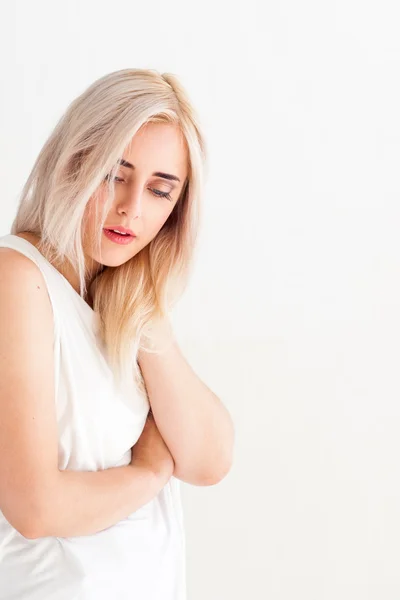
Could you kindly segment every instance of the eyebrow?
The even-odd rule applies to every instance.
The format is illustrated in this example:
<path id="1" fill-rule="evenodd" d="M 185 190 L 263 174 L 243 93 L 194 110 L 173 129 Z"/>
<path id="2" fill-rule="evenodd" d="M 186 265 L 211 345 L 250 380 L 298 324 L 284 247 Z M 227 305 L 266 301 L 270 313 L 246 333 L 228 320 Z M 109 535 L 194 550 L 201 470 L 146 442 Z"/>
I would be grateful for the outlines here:
<path id="1" fill-rule="evenodd" d="M 174 180 L 180 182 L 180 179 L 176 176 L 171 174 L 160 172 L 155 172 L 151 175 L 163 178 L 169 180 Z M 133 165 L 129 162 L 121 158 L 117 162 L 123 166 L 131 169 L 135 169 L 134 165 Z"/>

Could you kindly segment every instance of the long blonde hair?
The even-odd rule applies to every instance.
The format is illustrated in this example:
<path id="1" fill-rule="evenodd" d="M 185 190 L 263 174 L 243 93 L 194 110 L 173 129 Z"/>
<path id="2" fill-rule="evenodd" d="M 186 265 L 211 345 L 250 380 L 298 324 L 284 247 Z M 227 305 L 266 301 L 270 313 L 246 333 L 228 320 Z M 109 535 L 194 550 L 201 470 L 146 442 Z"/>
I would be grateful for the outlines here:
<path id="1" fill-rule="evenodd" d="M 191 271 L 200 221 L 206 150 L 197 115 L 184 89 L 174 74 L 146 69 L 123 69 L 105 75 L 92 84 L 70 104 L 42 148 L 22 190 L 17 213 L 10 233 L 31 232 L 40 237 L 39 249 L 49 260 L 57 262 L 68 259 L 78 274 L 80 283 L 80 295 L 87 295 L 86 277 L 87 273 L 82 244 L 85 221 L 85 209 L 91 197 L 96 197 L 100 184 L 108 179 L 107 198 L 101 216 L 102 227 L 114 199 L 114 177 L 118 168 L 118 160 L 139 128 L 149 122 L 171 123 L 178 126 L 185 142 L 188 155 L 188 176 L 174 209 L 154 239 L 127 262 L 115 268 L 105 267 L 91 283 L 90 289 L 101 335 L 110 365 L 118 380 L 126 374 L 133 375 L 140 391 L 147 393 L 137 360 L 138 352 L 155 323 L 166 316 L 186 288 Z M 100 226 L 97 241 L 100 247 L 102 230 Z"/>

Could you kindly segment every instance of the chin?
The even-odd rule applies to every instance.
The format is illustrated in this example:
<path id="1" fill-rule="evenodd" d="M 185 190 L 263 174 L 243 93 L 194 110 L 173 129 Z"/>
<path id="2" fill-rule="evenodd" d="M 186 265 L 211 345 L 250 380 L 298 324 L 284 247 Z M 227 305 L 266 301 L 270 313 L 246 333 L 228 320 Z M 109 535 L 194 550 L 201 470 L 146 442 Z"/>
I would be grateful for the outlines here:
<path id="1" fill-rule="evenodd" d="M 98 252 L 98 247 L 94 242 L 87 244 L 87 252 L 85 252 L 86 256 L 100 265 L 104 267 L 117 267 L 122 265 L 127 262 L 140 251 L 141 248 L 137 248 L 133 249 L 131 244 L 127 246 L 115 244 L 107 240 L 103 240 L 101 246 L 101 252 Z"/>
<path id="2" fill-rule="evenodd" d="M 96 254 L 92 254 L 92 258 L 98 263 L 103 265 L 105 267 L 116 267 L 120 266 L 130 260 L 134 255 L 124 256 L 124 253 L 120 251 L 111 252 L 109 250 L 102 253 L 102 259 Z"/>

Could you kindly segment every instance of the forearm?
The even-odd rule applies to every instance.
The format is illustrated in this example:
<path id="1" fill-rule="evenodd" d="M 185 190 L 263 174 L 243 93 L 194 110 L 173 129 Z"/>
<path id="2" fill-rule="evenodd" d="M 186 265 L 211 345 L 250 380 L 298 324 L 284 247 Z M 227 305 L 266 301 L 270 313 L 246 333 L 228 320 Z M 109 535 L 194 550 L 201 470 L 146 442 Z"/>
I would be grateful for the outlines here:
<path id="1" fill-rule="evenodd" d="M 161 489 L 165 483 L 163 479 L 145 467 L 130 464 L 126 466 L 115 467 L 99 471 L 83 471 L 63 470 L 58 473 L 46 495 L 47 500 L 41 503 L 40 510 L 32 511 L 32 522 L 27 525 L 29 537 L 37 537 L 54 536 L 59 537 L 82 536 L 96 533 L 115 524 L 151 500 Z"/>
<path id="2" fill-rule="evenodd" d="M 146 385 L 153 414 L 158 428 L 174 459 L 175 465 L 175 476 L 189 483 L 204 485 L 217 483 L 231 467 L 234 439 L 234 429 L 232 420 L 228 411 L 216 395 L 199 379 L 183 356 L 176 341 L 174 339 L 161 354 L 140 352 L 138 360 Z"/>

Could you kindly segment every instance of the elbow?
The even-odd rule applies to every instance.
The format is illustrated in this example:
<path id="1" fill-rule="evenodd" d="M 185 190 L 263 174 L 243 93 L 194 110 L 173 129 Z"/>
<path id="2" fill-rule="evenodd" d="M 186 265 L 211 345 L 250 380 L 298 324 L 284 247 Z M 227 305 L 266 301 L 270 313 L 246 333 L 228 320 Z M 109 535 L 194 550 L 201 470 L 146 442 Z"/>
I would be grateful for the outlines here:
<path id="1" fill-rule="evenodd" d="M 235 439 L 235 432 L 231 421 L 230 429 L 221 445 L 220 438 L 213 448 L 209 443 L 207 456 L 205 456 L 204 448 L 200 453 L 201 459 L 197 456 L 192 456 L 189 461 L 187 455 L 185 462 L 175 460 L 175 469 L 174 476 L 189 484 L 200 486 L 212 486 L 221 482 L 230 472 L 233 464 L 233 460 Z"/>
<path id="2" fill-rule="evenodd" d="M 30 540 L 38 539 L 42 537 L 46 537 L 44 535 L 38 532 L 38 531 L 39 530 L 34 527 L 32 529 L 32 525 L 30 525 L 25 528 L 22 528 L 18 529 L 19 533 L 24 537 L 27 539 L 32 539 Z"/>
<path id="3" fill-rule="evenodd" d="M 212 486 L 217 484 L 221 482 L 228 475 L 231 470 L 233 460 L 228 460 L 230 461 L 225 461 L 225 463 L 217 468 L 213 468 L 208 470 L 203 476 L 199 485 L 204 486 Z"/>
<path id="4" fill-rule="evenodd" d="M 198 485 L 205 486 L 211 486 L 219 483 L 230 473 L 233 463 L 233 444 L 231 444 L 229 448 L 229 452 L 220 453 L 218 459 L 214 456 L 203 469 L 203 471 L 199 479 Z"/>
<path id="5" fill-rule="evenodd" d="M 174 476 L 189 484 L 197 486 L 210 486 L 215 485 L 222 481 L 226 477 L 230 470 L 232 465 L 232 461 L 227 461 L 223 464 L 217 464 L 214 462 L 200 468 L 198 464 L 195 468 L 191 465 L 185 465 L 175 463 Z"/>
<path id="6" fill-rule="evenodd" d="M 46 530 L 45 521 L 44 517 L 49 514 L 47 510 L 38 508 L 32 503 L 26 500 L 23 502 L 16 502 L 13 507 L 2 507 L 3 514 L 13 528 L 24 537 L 28 539 L 37 539 L 49 535 Z"/>
<path id="7" fill-rule="evenodd" d="M 229 442 L 227 440 L 223 453 L 221 450 L 219 460 L 216 460 L 214 456 L 202 478 L 200 485 L 207 486 L 215 485 L 221 482 L 230 472 L 233 465 L 234 448 L 235 436 L 235 432 L 231 421 L 232 426 L 230 431 Z"/>
<path id="8" fill-rule="evenodd" d="M 41 521 L 33 514 L 27 513 L 22 517 L 16 517 L 15 515 L 12 517 L 7 517 L 3 511 L 3 513 L 9 522 L 14 529 L 24 537 L 28 539 L 37 539 L 45 536 L 43 528 L 41 525 Z"/>

